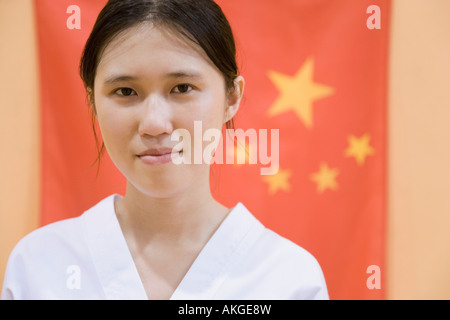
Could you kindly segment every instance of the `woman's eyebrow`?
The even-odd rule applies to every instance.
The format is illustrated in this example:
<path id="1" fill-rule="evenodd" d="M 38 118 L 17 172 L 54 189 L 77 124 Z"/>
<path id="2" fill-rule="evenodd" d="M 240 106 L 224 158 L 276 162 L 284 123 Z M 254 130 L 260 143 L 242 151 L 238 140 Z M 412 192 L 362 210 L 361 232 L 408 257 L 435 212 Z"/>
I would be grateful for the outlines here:
<path id="1" fill-rule="evenodd" d="M 129 81 L 135 81 L 139 78 L 135 77 L 126 75 L 121 75 L 117 76 L 111 76 L 106 78 L 104 82 L 105 85 L 111 85 L 118 82 Z"/>
<path id="2" fill-rule="evenodd" d="M 169 78 L 201 78 L 201 74 L 194 71 L 174 71 L 176 72 L 171 72 L 166 75 Z"/>
<path id="3" fill-rule="evenodd" d="M 119 82 L 130 81 L 135 81 L 139 80 L 139 78 L 134 76 L 126 75 L 114 75 L 107 77 L 104 82 L 104 85 L 112 85 Z M 201 74 L 197 72 L 193 71 L 173 71 L 175 72 L 170 72 L 165 75 L 165 77 L 170 78 L 192 78 L 197 79 L 201 78 Z"/>

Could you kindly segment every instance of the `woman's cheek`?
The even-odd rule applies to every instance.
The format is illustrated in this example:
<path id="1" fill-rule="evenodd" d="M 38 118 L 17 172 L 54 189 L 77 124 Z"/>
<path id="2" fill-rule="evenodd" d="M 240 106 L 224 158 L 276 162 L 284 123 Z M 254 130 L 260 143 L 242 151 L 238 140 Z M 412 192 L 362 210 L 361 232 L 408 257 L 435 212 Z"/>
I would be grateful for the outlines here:
<path id="1" fill-rule="evenodd" d="M 204 130 L 208 129 L 213 128 L 221 129 L 223 123 L 225 111 L 225 98 L 223 94 L 218 90 L 210 90 L 203 95 L 201 100 L 198 103 L 196 107 L 197 113 L 195 111 L 196 119 L 201 119 Z"/>
<path id="2" fill-rule="evenodd" d="M 115 153 L 119 151 L 123 152 L 126 145 L 131 143 L 131 140 L 133 136 L 133 124 L 130 118 L 126 113 L 118 111 L 112 111 L 99 114 L 98 120 L 103 139 L 106 147 L 109 153 Z"/>

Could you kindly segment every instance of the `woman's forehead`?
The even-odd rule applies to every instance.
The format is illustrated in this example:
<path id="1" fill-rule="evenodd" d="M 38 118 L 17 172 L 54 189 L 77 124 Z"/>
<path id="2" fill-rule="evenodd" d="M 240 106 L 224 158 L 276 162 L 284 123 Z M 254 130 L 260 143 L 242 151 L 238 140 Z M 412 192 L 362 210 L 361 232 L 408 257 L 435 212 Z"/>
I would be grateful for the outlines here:
<path id="1" fill-rule="evenodd" d="M 113 65 L 119 62 L 131 65 L 136 64 L 142 64 L 166 61 L 171 64 L 183 63 L 186 64 L 205 64 L 205 62 L 211 66 L 215 67 L 212 62 L 201 47 L 177 31 L 172 27 L 167 27 L 163 25 L 155 25 L 152 23 L 143 23 L 124 30 L 113 38 L 111 42 L 104 48 L 99 60 L 99 68 L 103 66 Z"/>

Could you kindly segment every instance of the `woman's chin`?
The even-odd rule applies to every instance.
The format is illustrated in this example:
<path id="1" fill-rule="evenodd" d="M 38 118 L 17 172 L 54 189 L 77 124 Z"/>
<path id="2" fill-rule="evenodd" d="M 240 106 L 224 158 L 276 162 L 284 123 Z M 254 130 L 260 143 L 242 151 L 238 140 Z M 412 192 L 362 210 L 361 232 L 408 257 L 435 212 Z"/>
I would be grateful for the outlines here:
<path id="1" fill-rule="evenodd" d="M 137 190 L 141 193 L 147 196 L 154 198 L 172 198 L 184 193 L 187 189 L 193 185 L 195 179 L 183 179 L 183 175 L 173 175 L 167 174 L 169 175 L 148 177 L 143 181 L 141 178 L 140 181 L 135 181 L 131 183 L 133 188 Z"/>

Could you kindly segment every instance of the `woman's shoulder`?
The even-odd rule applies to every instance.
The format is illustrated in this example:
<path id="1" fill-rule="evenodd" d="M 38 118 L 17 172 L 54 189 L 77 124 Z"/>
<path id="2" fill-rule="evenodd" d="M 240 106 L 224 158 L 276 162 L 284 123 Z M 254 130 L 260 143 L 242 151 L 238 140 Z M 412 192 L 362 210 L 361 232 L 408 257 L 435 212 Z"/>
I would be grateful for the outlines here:
<path id="1" fill-rule="evenodd" d="M 310 275 L 322 276 L 322 270 L 315 256 L 303 247 L 296 243 L 268 228 L 265 226 L 258 240 L 254 245 L 251 251 L 253 255 L 260 255 L 262 260 L 266 260 L 268 264 L 273 264 L 273 269 L 298 275 L 306 273 Z"/>
<path id="2" fill-rule="evenodd" d="M 4 278 L 2 298 L 6 299 L 15 298 L 51 297 L 55 292 L 48 290 L 42 292 L 42 288 L 51 288 L 50 283 L 57 283 L 56 287 L 66 292 L 66 279 L 73 266 L 90 268 L 91 264 L 90 252 L 86 239 L 86 219 L 91 219 L 103 214 L 105 202 L 113 201 L 108 197 L 76 217 L 65 219 L 45 225 L 27 234 L 16 244 L 9 256 Z"/>
<path id="3" fill-rule="evenodd" d="M 275 296 L 282 296 L 288 299 L 304 298 L 309 299 L 328 299 L 328 295 L 324 276 L 320 265 L 317 259 L 307 250 L 298 244 L 279 234 L 263 224 L 247 210 L 245 214 L 253 216 L 254 223 L 253 234 L 248 246 L 243 252 L 235 270 L 242 276 L 250 274 L 253 279 L 252 281 L 261 283 L 261 292 L 271 292 Z M 277 288 L 281 288 L 283 292 L 275 293 Z M 268 284 L 268 288 L 263 288 L 263 284 Z"/>
<path id="4" fill-rule="evenodd" d="M 269 227 L 265 225 L 255 216 L 240 202 L 237 207 L 240 215 L 247 216 L 246 220 L 242 219 L 237 222 L 244 222 L 254 226 L 253 231 L 248 233 L 253 234 L 253 239 L 251 248 L 251 252 L 256 255 L 258 254 L 262 257 L 275 258 L 286 260 L 287 259 L 292 262 L 296 261 L 308 266 L 317 267 L 319 265 L 316 259 L 311 253 L 301 246 L 276 232 Z"/>
<path id="5" fill-rule="evenodd" d="M 42 250 L 42 249 L 51 250 L 56 246 L 60 246 L 64 242 L 77 235 L 80 228 L 80 217 L 74 217 L 54 222 L 36 229 L 29 233 L 20 240 L 14 248 L 13 252 L 21 252 L 26 251 L 31 253 L 35 252 L 36 253 Z"/>
<path id="6" fill-rule="evenodd" d="M 58 252 L 57 249 L 72 247 L 82 245 L 85 231 L 84 230 L 85 221 L 86 216 L 93 216 L 96 212 L 101 211 L 101 206 L 110 201 L 111 196 L 102 200 L 78 216 L 53 222 L 38 228 L 32 231 L 19 240 L 19 241 L 11 252 L 11 256 L 25 254 L 29 257 L 33 256 L 37 256 L 46 252 Z"/>

